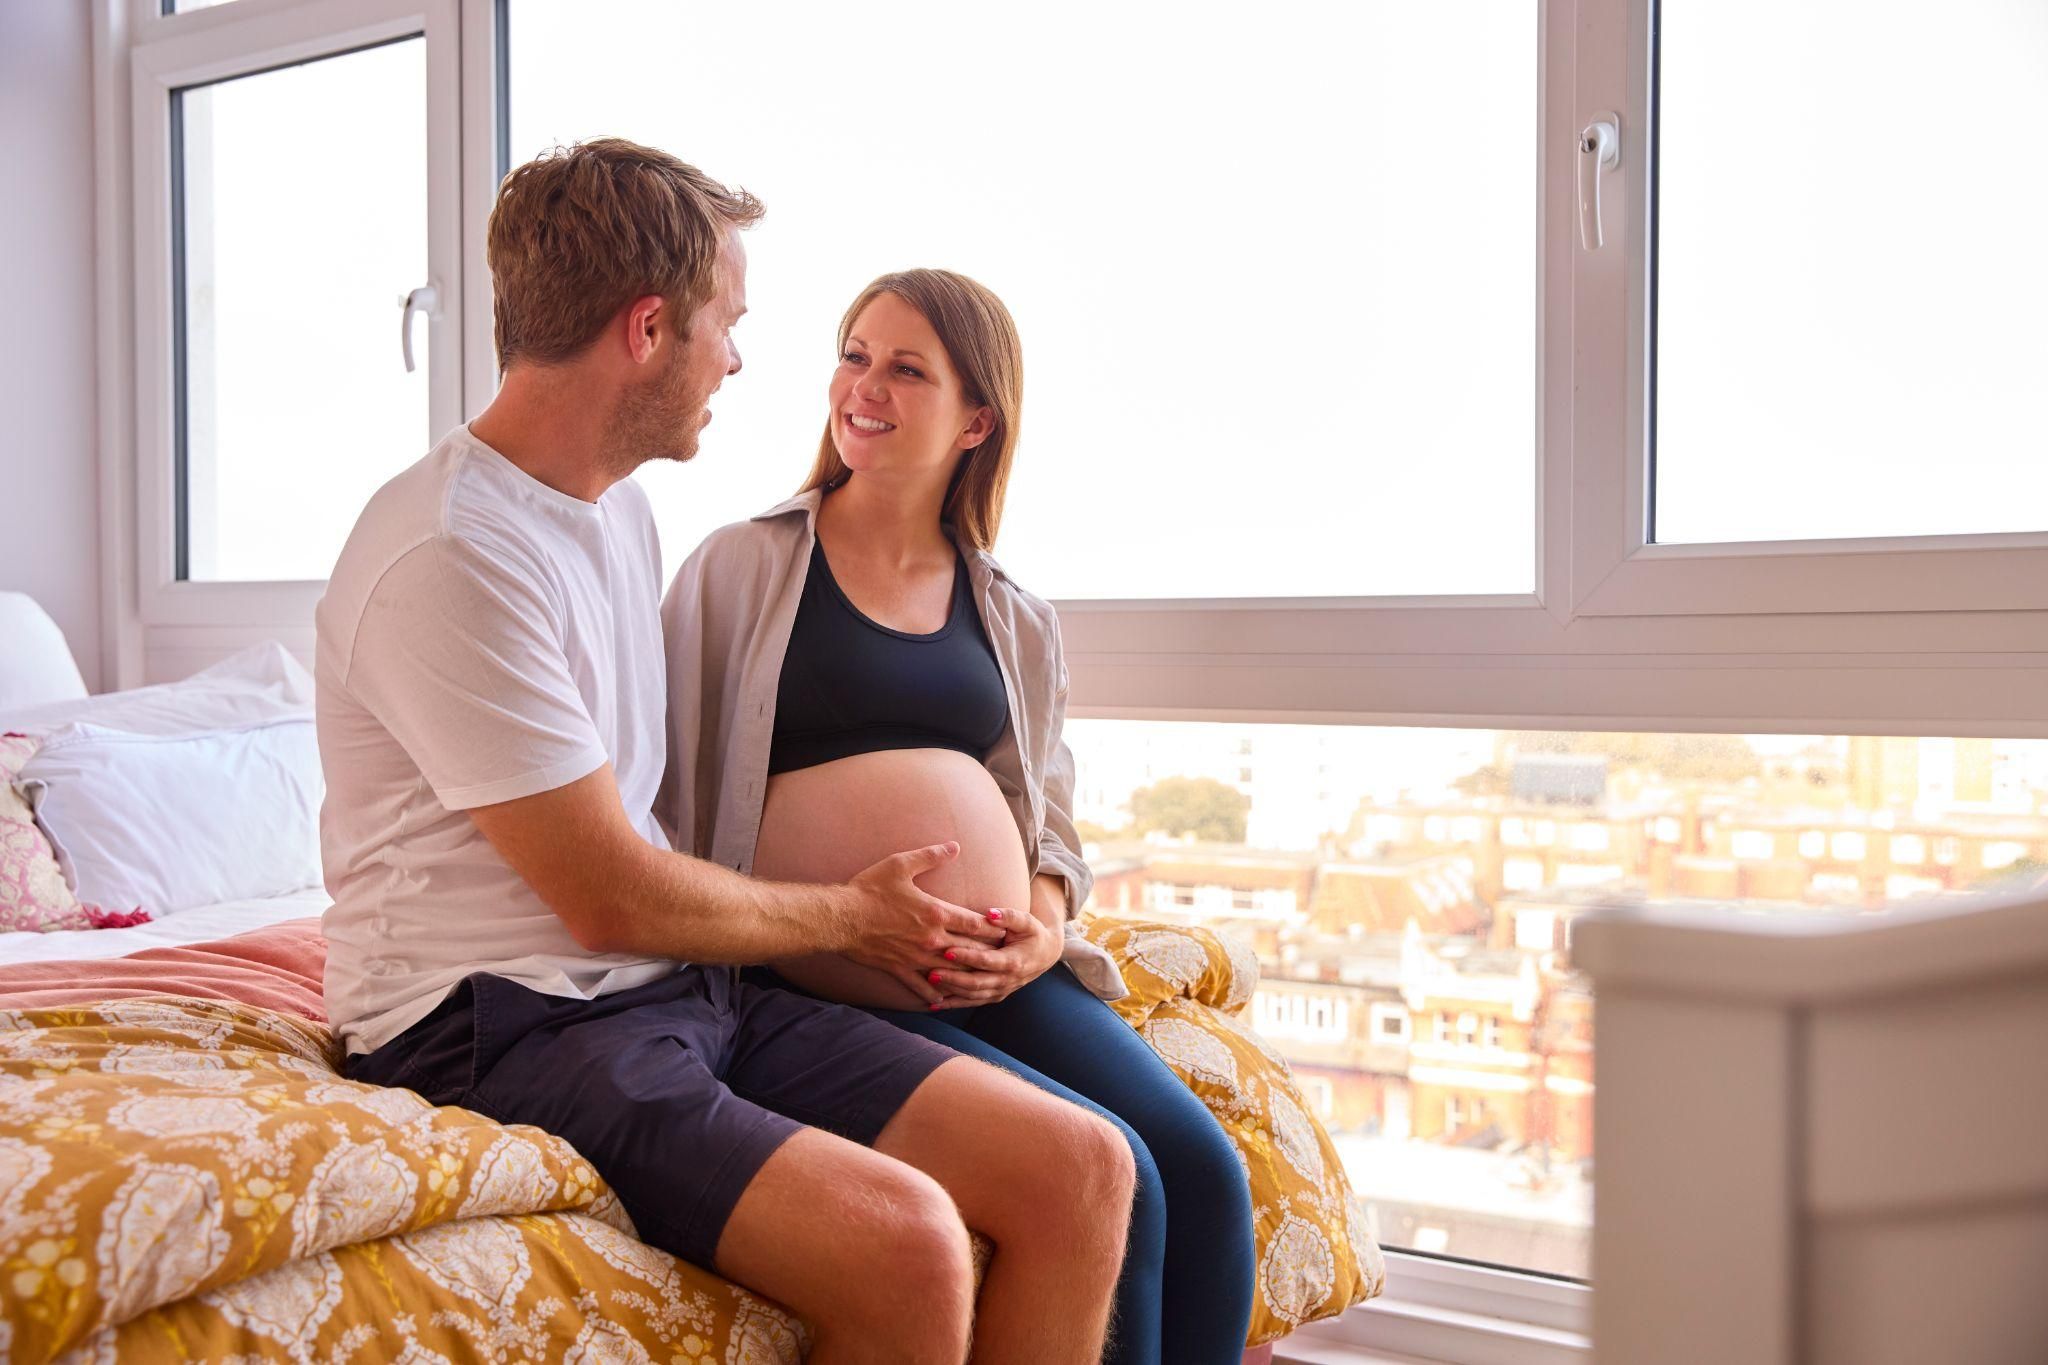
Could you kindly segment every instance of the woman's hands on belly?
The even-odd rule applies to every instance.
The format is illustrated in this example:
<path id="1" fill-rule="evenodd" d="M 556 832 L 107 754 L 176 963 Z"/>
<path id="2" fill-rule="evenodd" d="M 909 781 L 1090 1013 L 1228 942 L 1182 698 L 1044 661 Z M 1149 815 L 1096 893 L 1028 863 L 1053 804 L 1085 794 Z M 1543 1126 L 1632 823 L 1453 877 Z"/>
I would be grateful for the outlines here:
<path id="1" fill-rule="evenodd" d="M 935 897 L 978 911 L 1001 910 L 1005 919 L 1031 916 L 1031 879 L 1015 820 L 994 780 L 979 762 L 954 750 L 881 750 L 771 777 L 753 867 L 754 876 L 777 880 L 820 883 L 852 882 L 884 859 L 907 850 L 954 840 L 961 846 L 957 857 L 918 878 L 917 884 Z M 867 969 L 866 977 L 807 958 L 777 964 L 786 976 L 814 992 L 855 1003 L 909 1008 L 936 1002 L 941 996 L 928 975 L 949 965 L 935 952 L 930 962 L 881 962 L 847 954 Z"/>

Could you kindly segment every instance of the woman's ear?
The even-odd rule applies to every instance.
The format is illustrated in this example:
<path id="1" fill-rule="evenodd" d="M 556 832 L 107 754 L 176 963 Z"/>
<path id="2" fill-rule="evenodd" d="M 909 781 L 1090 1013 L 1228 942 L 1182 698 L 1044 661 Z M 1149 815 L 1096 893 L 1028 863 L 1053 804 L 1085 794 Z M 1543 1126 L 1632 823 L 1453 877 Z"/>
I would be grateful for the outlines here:
<path id="1" fill-rule="evenodd" d="M 996 428 L 996 413 L 992 406 L 984 405 L 977 409 L 972 420 L 962 432 L 957 445 L 963 450 L 971 450 L 984 443 Z"/>

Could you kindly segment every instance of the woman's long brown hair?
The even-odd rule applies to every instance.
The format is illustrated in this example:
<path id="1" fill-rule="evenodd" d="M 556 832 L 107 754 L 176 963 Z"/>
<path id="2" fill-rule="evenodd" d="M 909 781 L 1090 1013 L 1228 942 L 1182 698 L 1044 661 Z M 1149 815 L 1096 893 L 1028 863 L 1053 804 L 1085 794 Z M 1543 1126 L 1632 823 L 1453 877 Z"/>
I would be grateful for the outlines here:
<path id="1" fill-rule="evenodd" d="M 968 277 L 944 270 L 916 269 L 883 275 L 866 287 L 845 312 L 838 331 L 838 347 L 843 354 L 852 325 L 866 305 L 883 292 L 894 294 L 919 311 L 932 326 L 965 387 L 968 404 L 992 408 L 996 422 L 987 439 L 961 455 L 941 513 L 967 543 L 985 551 L 993 548 L 1000 522 L 1009 473 L 1020 430 L 1022 387 L 1021 341 L 1009 311 L 992 291 Z M 849 473 L 833 442 L 833 418 L 829 416 L 817 457 L 800 491 L 837 486 Z"/>

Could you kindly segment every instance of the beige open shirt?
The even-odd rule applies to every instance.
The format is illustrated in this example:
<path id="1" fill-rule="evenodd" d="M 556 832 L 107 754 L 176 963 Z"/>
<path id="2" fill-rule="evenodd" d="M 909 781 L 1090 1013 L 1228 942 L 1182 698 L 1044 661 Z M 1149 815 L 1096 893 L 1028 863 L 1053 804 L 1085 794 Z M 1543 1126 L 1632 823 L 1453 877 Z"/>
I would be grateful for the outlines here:
<path id="1" fill-rule="evenodd" d="M 709 536 L 679 570 L 662 606 L 669 688 L 667 767 L 654 812 L 679 849 L 750 875 L 762 820 L 780 674 L 810 563 L 821 491 L 813 490 Z M 1082 937 L 1072 921 L 1093 885 L 1071 817 L 1076 768 L 1062 734 L 1068 684 L 1056 616 L 1050 605 L 1016 587 L 987 552 L 962 544 L 976 602 L 1005 683 L 1011 722 L 984 761 L 1016 820 L 1032 873 L 1056 875 L 1066 882 L 1068 925 L 1062 960 L 1095 995 L 1109 1001 L 1128 993 L 1113 959 Z"/>

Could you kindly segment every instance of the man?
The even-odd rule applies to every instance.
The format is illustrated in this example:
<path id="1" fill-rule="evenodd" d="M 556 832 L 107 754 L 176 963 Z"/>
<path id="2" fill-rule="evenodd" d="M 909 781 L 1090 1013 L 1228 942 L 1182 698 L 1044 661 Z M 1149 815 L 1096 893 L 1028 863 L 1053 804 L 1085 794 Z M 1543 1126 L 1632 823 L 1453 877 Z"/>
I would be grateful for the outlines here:
<path id="1" fill-rule="evenodd" d="M 507 177 L 488 228 L 502 389 L 486 411 L 376 493 L 348 540 L 317 614 L 318 722 L 329 793 L 322 817 L 330 951 L 325 993 L 353 1075 L 569 1138 L 614 1186 L 645 1239 L 784 1303 L 818 1328 L 812 1362 L 960 1365 L 973 1324 L 976 1362 L 1098 1360 L 1129 1212 L 1133 1158 L 1116 1128 L 1017 1079 L 850 1009 L 741 982 L 733 965 L 834 950 L 894 971 L 928 965 L 949 947 L 1002 940 L 989 915 L 935 900 L 913 880 L 958 852 L 952 845 L 903 852 L 840 886 L 768 885 L 670 850 L 650 814 L 664 759 L 664 677 L 656 537 L 645 495 L 625 477 L 647 458 L 690 459 L 715 390 L 741 367 L 729 333 L 746 309 L 742 231 L 762 215 L 758 202 L 659 152 L 609 139 L 546 155 Z M 977 1306 L 970 1281 L 969 1227 L 997 1244 Z"/>

